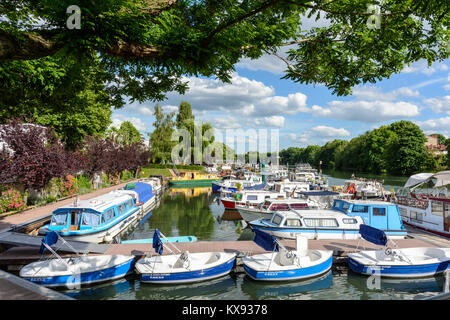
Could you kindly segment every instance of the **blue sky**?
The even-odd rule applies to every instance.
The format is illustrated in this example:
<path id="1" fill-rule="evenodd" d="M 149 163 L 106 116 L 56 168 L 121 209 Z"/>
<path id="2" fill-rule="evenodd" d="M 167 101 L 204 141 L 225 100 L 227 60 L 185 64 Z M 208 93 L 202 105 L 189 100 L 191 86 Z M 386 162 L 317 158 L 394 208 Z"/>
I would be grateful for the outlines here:
<path id="1" fill-rule="evenodd" d="M 168 93 L 168 99 L 159 103 L 167 111 L 176 111 L 180 102 L 184 100 L 190 102 L 197 120 L 210 121 L 218 132 L 225 134 L 227 129 L 268 129 L 279 129 L 279 150 L 292 146 L 302 147 L 312 144 L 323 144 L 334 139 L 344 139 L 348 140 L 374 128 L 400 120 L 410 120 L 419 125 L 425 133 L 440 133 L 450 137 L 450 61 L 439 62 L 428 67 L 425 61 L 420 61 L 404 69 L 401 73 L 374 84 L 355 86 L 352 96 L 340 97 L 332 94 L 329 89 L 321 85 L 301 85 L 288 80 L 281 80 L 284 67 L 283 62 L 272 56 L 264 56 L 256 61 L 243 60 L 237 66 L 231 84 L 225 84 L 215 79 L 201 78 L 185 78 L 190 84 L 190 89 L 184 96 L 174 93 Z M 123 121 L 129 120 L 148 138 L 147 132 L 153 131 L 153 102 L 128 104 L 125 108 L 113 112 L 113 125 L 119 125 Z"/>

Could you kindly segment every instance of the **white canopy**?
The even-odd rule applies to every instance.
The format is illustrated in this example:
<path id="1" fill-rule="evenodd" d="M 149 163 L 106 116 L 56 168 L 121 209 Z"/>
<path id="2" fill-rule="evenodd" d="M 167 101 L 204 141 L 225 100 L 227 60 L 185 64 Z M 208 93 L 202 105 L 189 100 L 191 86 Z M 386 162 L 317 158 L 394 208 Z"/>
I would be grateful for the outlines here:
<path id="1" fill-rule="evenodd" d="M 420 173 L 418 174 L 412 175 L 407 181 L 404 186 L 406 188 L 420 184 L 424 183 L 425 182 L 430 179 L 433 175 L 433 173 Z"/>
<path id="2" fill-rule="evenodd" d="M 445 186 L 450 184 L 450 171 L 442 171 L 433 175 L 432 180 L 434 183 L 434 187 L 440 187 Z"/>
<path id="3" fill-rule="evenodd" d="M 442 187 L 450 184 L 450 171 L 442 171 L 435 174 L 429 173 L 421 173 L 413 175 L 408 179 L 404 186 L 406 188 L 419 185 L 431 180 L 433 184 L 433 187 Z"/>

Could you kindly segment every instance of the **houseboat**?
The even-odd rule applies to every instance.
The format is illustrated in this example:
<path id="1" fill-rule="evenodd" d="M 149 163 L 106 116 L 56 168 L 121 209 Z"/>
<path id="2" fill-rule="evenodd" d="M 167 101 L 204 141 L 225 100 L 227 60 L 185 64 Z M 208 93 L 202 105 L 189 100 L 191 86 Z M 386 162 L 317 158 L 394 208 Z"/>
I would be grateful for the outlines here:
<path id="1" fill-rule="evenodd" d="M 244 190 L 241 192 L 221 192 L 220 199 L 225 208 L 229 210 L 236 210 L 236 205 L 256 206 L 262 203 L 268 199 L 282 199 L 286 198 L 285 193 L 281 192 L 276 192 L 265 190 Z"/>
<path id="2" fill-rule="evenodd" d="M 274 213 L 278 211 L 302 210 L 313 209 L 318 209 L 317 203 L 304 199 L 289 199 L 270 199 L 265 201 L 257 206 L 240 205 L 236 205 L 236 208 L 244 221 L 251 221 L 259 219 L 271 218 Z"/>
<path id="3" fill-rule="evenodd" d="M 204 174 L 200 172 L 188 171 L 179 173 L 179 175 L 169 178 L 169 184 L 172 186 L 198 185 L 207 185 L 205 184 L 211 185 L 215 181 L 219 181 L 220 177 L 214 174 Z"/>
<path id="4" fill-rule="evenodd" d="M 281 211 L 275 212 L 270 219 L 262 219 L 251 221 L 249 224 L 252 229 L 260 229 L 277 237 L 291 239 L 295 239 L 296 235 L 301 235 L 311 239 L 360 239 L 359 226 L 365 224 L 383 230 L 387 236 L 393 239 L 400 238 L 405 238 L 407 234 L 402 222 L 397 205 L 392 203 L 377 201 L 347 200 L 335 200 L 332 208 L 327 210 L 301 210 Z"/>
<path id="5" fill-rule="evenodd" d="M 426 231 L 450 238 L 450 196 L 447 188 L 450 184 L 450 171 L 443 171 L 435 174 L 427 173 L 422 173 L 411 176 L 402 189 L 398 190 L 394 200 L 398 205 L 401 217 L 404 223 Z M 432 188 L 429 192 L 425 189 L 419 189 L 424 185 Z"/>
<path id="6" fill-rule="evenodd" d="M 39 234 L 45 234 L 50 231 L 55 231 L 60 236 L 66 239 L 82 241 L 94 243 L 108 243 L 112 242 L 114 238 L 135 224 L 146 213 L 154 199 L 152 188 L 149 184 L 139 182 L 134 184 L 130 184 L 123 189 L 115 190 L 101 196 L 86 200 L 81 200 L 75 199 L 73 203 L 56 209 L 52 214 L 51 220 L 49 224 L 44 226 L 39 229 Z"/>
<path id="7" fill-rule="evenodd" d="M 240 183 L 241 189 L 247 189 L 256 185 L 262 184 L 263 182 L 261 176 L 254 175 L 250 175 L 245 177 L 245 179 L 225 179 L 221 181 L 216 181 L 212 182 L 212 192 L 219 193 L 223 191 L 228 191 L 235 192 L 239 191 L 238 186 Z"/>

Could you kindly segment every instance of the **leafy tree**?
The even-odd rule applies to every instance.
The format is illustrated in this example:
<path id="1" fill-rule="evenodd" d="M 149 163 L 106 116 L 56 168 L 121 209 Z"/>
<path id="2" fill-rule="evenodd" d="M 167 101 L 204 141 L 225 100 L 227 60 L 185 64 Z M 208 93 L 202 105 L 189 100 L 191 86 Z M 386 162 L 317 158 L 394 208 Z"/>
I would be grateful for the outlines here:
<path id="1" fill-rule="evenodd" d="M 179 106 L 178 109 L 178 113 L 176 117 L 176 128 L 179 129 L 183 128 L 183 127 L 188 125 L 190 122 L 195 120 L 195 116 L 192 113 L 191 105 L 187 102 L 186 101 L 182 101 Z"/>
<path id="2" fill-rule="evenodd" d="M 104 78 L 105 72 L 100 70 L 98 57 L 86 57 L 86 66 L 80 64 L 79 60 L 71 56 L 62 57 L 58 56 L 53 56 L 41 59 L 24 61 L 0 61 L 0 77 L 1 81 L 0 90 L 0 123 L 19 117 L 26 117 L 30 122 L 53 128 L 56 133 L 66 145 L 70 149 L 74 150 L 86 135 L 100 135 L 104 133 L 111 122 L 111 99 L 104 87 Z"/>
<path id="3" fill-rule="evenodd" d="M 111 127 L 108 131 L 108 136 L 115 141 L 123 145 L 131 145 L 134 143 L 140 143 L 142 140 L 142 136 L 141 134 L 130 121 L 126 121 L 121 124 L 119 128 Z"/>
<path id="4" fill-rule="evenodd" d="M 425 145 L 426 139 L 421 129 L 415 124 L 409 121 L 399 121 L 390 125 L 390 128 L 398 137 L 392 141 L 387 152 L 388 156 L 388 164 L 390 168 L 390 172 L 398 174 L 407 175 L 420 171 L 422 164 L 426 159 L 427 155 L 427 151 Z"/>
<path id="5" fill-rule="evenodd" d="M 161 107 L 157 104 L 154 109 L 155 114 L 155 120 L 154 124 L 155 130 L 150 134 L 150 148 L 152 152 L 153 156 L 153 162 L 157 162 L 156 161 L 164 163 L 171 161 L 171 156 L 172 148 L 176 145 L 176 141 L 172 141 L 172 135 L 175 129 L 175 123 L 173 120 L 175 113 L 164 114 Z"/>
<path id="6" fill-rule="evenodd" d="M 39 125 L 20 123 L 18 118 L 0 127 L 0 140 L 2 144 L 0 148 L 0 183 L 5 184 L 16 184 L 23 187 L 25 191 L 32 189 L 38 190 L 44 188 L 53 177 L 63 177 L 79 170 L 78 164 L 72 152 L 67 152 L 64 146 L 52 130 Z"/>
<path id="7" fill-rule="evenodd" d="M 425 58 L 429 64 L 449 57 L 448 43 L 450 35 L 448 29 L 450 16 L 447 0 L 430 1 L 424 0 L 386 1 L 380 2 L 380 26 L 369 24 L 372 14 L 368 9 L 374 0 L 316 0 L 312 1 L 290 0 L 232 0 L 228 1 L 148 0 L 129 0 L 77 1 L 81 12 L 79 29 L 67 27 L 68 18 L 67 9 L 74 2 L 70 0 L 20 0 L 3 0 L 0 7 L 2 17 L 0 35 L 0 60 L 32 60 L 61 54 L 78 56 L 82 64 L 84 56 L 98 56 L 108 79 L 108 90 L 116 105 L 124 104 L 122 96 L 130 96 L 132 101 L 162 100 L 166 92 L 175 91 L 182 93 L 187 89 L 182 75 L 214 77 L 229 82 L 235 64 L 243 58 L 257 58 L 266 53 L 277 55 L 280 48 L 290 47 L 287 57 L 281 57 L 286 64 L 285 78 L 301 83 L 322 83 L 338 95 L 350 93 L 352 87 L 361 83 L 373 82 L 400 72 L 405 65 Z M 305 15 L 323 17 L 329 21 L 328 25 L 307 30 L 301 26 Z M 46 73 L 45 68 L 37 74 Z"/>

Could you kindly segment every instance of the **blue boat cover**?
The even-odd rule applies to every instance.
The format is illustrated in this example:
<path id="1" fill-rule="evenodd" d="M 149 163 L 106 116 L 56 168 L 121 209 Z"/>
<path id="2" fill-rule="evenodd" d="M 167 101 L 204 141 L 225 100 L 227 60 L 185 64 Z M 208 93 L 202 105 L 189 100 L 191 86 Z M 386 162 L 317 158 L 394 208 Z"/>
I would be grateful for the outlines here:
<path id="1" fill-rule="evenodd" d="M 253 241 L 261 247 L 267 251 L 279 251 L 279 248 L 277 239 L 273 236 L 262 231 L 258 229 L 253 229 L 255 236 Z"/>
<path id="2" fill-rule="evenodd" d="M 42 240 L 41 246 L 39 252 L 41 254 L 43 254 L 46 250 L 47 249 L 44 244 L 48 244 L 46 245 L 51 246 L 54 244 L 58 241 L 58 236 L 57 232 L 53 231 L 49 232 L 48 232 Z"/>
<path id="3" fill-rule="evenodd" d="M 163 251 L 163 244 L 160 238 L 160 233 L 158 229 L 155 229 L 155 230 L 153 238 L 153 243 L 152 245 L 155 250 L 155 252 L 159 254 L 160 255 L 162 255 Z"/>
<path id="4" fill-rule="evenodd" d="M 383 231 L 368 225 L 361 224 L 360 227 L 359 232 L 364 239 L 372 243 L 379 245 L 386 245 L 387 241 L 387 237 L 385 233 Z"/>
<path id="5" fill-rule="evenodd" d="M 132 190 L 138 193 L 139 197 L 139 201 L 142 203 L 144 203 L 146 202 L 154 196 L 151 185 L 147 184 L 148 183 L 137 182 L 134 188 L 128 190 Z"/>
<path id="6" fill-rule="evenodd" d="M 307 196 L 326 196 L 337 195 L 340 193 L 329 191 L 307 191 L 303 192 L 297 192 L 300 194 Z"/>

